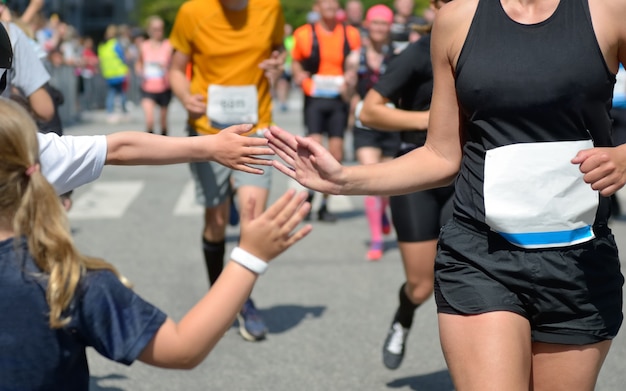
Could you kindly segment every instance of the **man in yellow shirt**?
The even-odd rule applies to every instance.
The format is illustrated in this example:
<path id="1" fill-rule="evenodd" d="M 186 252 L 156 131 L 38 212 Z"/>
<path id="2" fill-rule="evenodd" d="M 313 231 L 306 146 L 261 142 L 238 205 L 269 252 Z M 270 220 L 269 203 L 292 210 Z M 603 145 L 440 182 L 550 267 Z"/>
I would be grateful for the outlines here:
<path id="1" fill-rule="evenodd" d="M 183 4 L 178 12 L 170 38 L 174 51 L 170 72 L 172 90 L 188 111 L 187 129 L 190 136 L 201 134 L 214 134 L 233 124 L 247 123 L 255 125 L 249 137 L 260 137 L 262 131 L 270 125 L 272 113 L 270 87 L 282 71 L 285 53 L 282 49 L 284 29 L 284 18 L 279 0 L 191 0 Z M 258 175 L 236 172 L 216 163 L 191 163 L 190 168 L 196 184 L 197 201 L 206 207 L 203 235 L 203 250 L 210 283 L 214 283 L 222 271 L 225 248 L 225 232 L 229 214 L 231 187 L 233 183 L 241 205 L 245 205 L 251 199 L 255 199 L 255 209 L 260 213 L 265 207 L 271 182 L 271 170 L 266 169 L 264 174 Z M 256 341 L 264 338 L 268 330 L 249 298 L 238 316 L 240 333 L 247 340 Z M 186 76 L 186 64 L 191 64 L 192 69 L 190 81 Z"/>

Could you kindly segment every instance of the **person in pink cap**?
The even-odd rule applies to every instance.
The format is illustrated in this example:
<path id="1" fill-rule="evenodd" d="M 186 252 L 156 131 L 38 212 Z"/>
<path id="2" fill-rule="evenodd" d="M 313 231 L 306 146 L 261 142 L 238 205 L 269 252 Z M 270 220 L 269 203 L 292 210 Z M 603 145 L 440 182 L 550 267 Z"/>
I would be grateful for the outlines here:
<path id="1" fill-rule="evenodd" d="M 371 7 L 367 10 L 364 26 L 368 32 L 368 36 L 360 50 L 352 52 L 348 57 L 346 63 L 346 80 L 351 88 L 346 91 L 346 101 L 352 101 L 356 100 L 355 121 L 353 128 L 355 156 L 360 164 L 371 164 L 392 159 L 396 154 L 400 145 L 399 133 L 380 131 L 366 127 L 359 121 L 359 114 L 363 99 L 367 93 L 377 82 L 386 69 L 393 52 L 390 47 L 390 28 L 393 21 L 393 11 L 387 6 L 380 4 Z M 370 233 L 370 242 L 366 257 L 370 261 L 376 261 L 382 258 L 384 248 L 382 235 L 390 233 L 390 224 L 384 212 L 388 205 L 388 197 L 374 196 L 365 196 L 365 207 Z"/>
<path id="2" fill-rule="evenodd" d="M 168 39 L 164 38 L 164 21 L 158 16 L 154 15 L 149 17 L 146 24 L 148 37 L 140 46 L 140 55 L 135 65 L 137 74 L 141 76 L 142 82 L 141 87 L 142 98 L 141 103 L 145 117 L 146 132 L 154 133 L 154 122 L 155 107 L 158 106 L 160 110 L 160 116 L 159 114 L 161 134 L 167 135 L 168 131 L 168 126 L 167 122 L 168 110 L 172 95 L 169 79 L 167 72 L 170 64 L 173 51 Z"/>

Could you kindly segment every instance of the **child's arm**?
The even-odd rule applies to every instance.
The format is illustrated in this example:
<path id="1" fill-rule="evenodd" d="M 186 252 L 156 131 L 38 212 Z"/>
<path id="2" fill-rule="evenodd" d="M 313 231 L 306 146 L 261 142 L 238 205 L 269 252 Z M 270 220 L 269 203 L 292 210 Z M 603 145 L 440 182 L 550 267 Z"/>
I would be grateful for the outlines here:
<path id="1" fill-rule="evenodd" d="M 219 134 L 193 137 L 169 137 L 139 132 L 119 132 L 104 136 L 65 136 L 59 137 L 55 134 L 38 134 L 42 172 L 47 179 L 55 188 L 58 194 L 62 194 L 97 179 L 100 175 L 105 164 L 114 165 L 158 165 L 180 163 L 195 161 L 215 161 L 230 168 L 252 173 L 259 174 L 261 170 L 249 165 L 272 165 L 271 160 L 260 158 L 259 155 L 273 155 L 273 151 L 266 147 L 268 141 L 263 138 L 245 137 L 240 135 L 250 130 L 250 125 L 235 125 L 223 130 Z"/>
<path id="2" fill-rule="evenodd" d="M 141 132 L 120 132 L 107 135 L 107 152 L 105 164 L 114 165 L 157 165 L 181 163 L 196 161 L 215 161 L 227 167 L 251 173 L 259 174 L 263 171 L 249 165 L 272 165 L 271 160 L 256 157 L 260 155 L 272 155 L 273 151 L 265 146 L 269 143 L 264 138 L 248 137 L 240 136 L 250 130 L 252 125 L 234 125 L 214 135 L 210 135 L 191 137 L 167 137 Z"/>
<path id="3" fill-rule="evenodd" d="M 169 317 L 139 356 L 139 361 L 159 367 L 189 369 L 202 362 L 232 324 L 236 315 L 249 295 L 258 275 L 235 261 L 228 263 L 217 281 L 208 292 L 177 324 Z M 266 262 L 270 261 L 310 232 L 312 227 L 308 225 L 293 232 L 309 211 L 311 205 L 305 202 L 307 192 L 296 194 L 294 190 L 290 190 L 257 218 L 252 217 L 254 206 L 253 200 L 242 212 L 240 248 Z"/>

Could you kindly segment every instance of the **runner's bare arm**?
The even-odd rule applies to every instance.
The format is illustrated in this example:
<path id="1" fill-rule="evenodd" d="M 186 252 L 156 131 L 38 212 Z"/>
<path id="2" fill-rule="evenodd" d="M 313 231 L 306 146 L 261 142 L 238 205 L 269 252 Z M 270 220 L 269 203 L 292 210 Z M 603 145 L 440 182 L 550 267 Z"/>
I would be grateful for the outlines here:
<path id="1" fill-rule="evenodd" d="M 348 55 L 345 61 L 344 68 L 344 83 L 340 91 L 342 99 L 346 102 L 350 102 L 352 98 L 356 93 L 356 87 L 358 80 L 359 55 L 359 51 L 351 51 Z"/>
<path id="2" fill-rule="evenodd" d="M 272 87 L 282 74 L 284 68 L 284 64 L 287 54 L 283 45 L 283 44 L 273 47 L 270 57 L 259 64 L 259 67 L 265 71 L 265 75 L 268 79 Z"/>
<path id="3" fill-rule="evenodd" d="M 457 7 L 446 11 L 457 2 L 452 2 L 441 8 L 433 30 L 431 51 L 434 71 L 434 90 L 431 108 L 428 139 L 425 146 L 393 160 L 378 164 L 344 167 L 331 157 L 327 150 L 312 140 L 294 136 L 276 127 L 272 127 L 266 135 L 270 140 L 270 145 L 283 160 L 284 164 L 278 161 L 274 161 L 274 166 L 285 174 L 295 179 L 306 187 L 327 193 L 353 195 L 359 194 L 382 195 L 406 194 L 412 192 L 445 185 L 451 183 L 459 170 L 462 155 L 460 127 L 460 112 L 456 96 L 453 66 L 456 60 L 456 46 L 459 41 L 459 32 L 470 27 L 461 23 L 464 10 Z"/>
<path id="4" fill-rule="evenodd" d="M 429 111 L 411 111 L 388 107 L 389 100 L 373 89 L 370 89 L 367 94 L 363 102 L 363 107 L 360 113 L 360 119 L 363 124 L 371 128 L 388 131 L 425 130 L 427 129 L 429 118 Z"/>
<path id="5" fill-rule="evenodd" d="M 188 112 L 191 118 L 197 118 L 205 114 L 206 110 L 206 100 L 202 94 L 192 94 L 190 90 L 190 82 L 187 78 L 186 73 L 187 66 L 191 57 L 177 50 L 173 54 L 169 72 L 170 82 L 173 92 L 180 101 L 181 101 Z"/>
<path id="6" fill-rule="evenodd" d="M 605 1 L 594 1 L 589 4 L 595 33 L 599 44 L 609 68 L 613 73 L 617 73 L 619 63 L 626 64 L 626 24 L 622 22 L 626 17 L 626 0 L 607 0 Z M 591 185 L 593 189 L 598 190 L 604 196 L 610 196 L 626 185 L 626 144 L 612 148 L 594 148 L 580 151 L 572 161 L 573 164 L 579 165 L 585 181 Z"/>

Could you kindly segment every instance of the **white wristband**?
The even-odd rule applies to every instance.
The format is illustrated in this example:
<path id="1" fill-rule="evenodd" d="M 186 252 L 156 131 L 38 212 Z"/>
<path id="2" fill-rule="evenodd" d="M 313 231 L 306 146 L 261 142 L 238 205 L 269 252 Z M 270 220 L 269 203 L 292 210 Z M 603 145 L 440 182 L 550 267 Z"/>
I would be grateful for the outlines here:
<path id="1" fill-rule="evenodd" d="M 244 250 L 239 247 L 235 247 L 232 251 L 230 256 L 231 260 L 232 260 L 251 271 L 259 275 L 263 274 L 266 270 L 268 266 L 268 263 L 255 256 Z"/>

